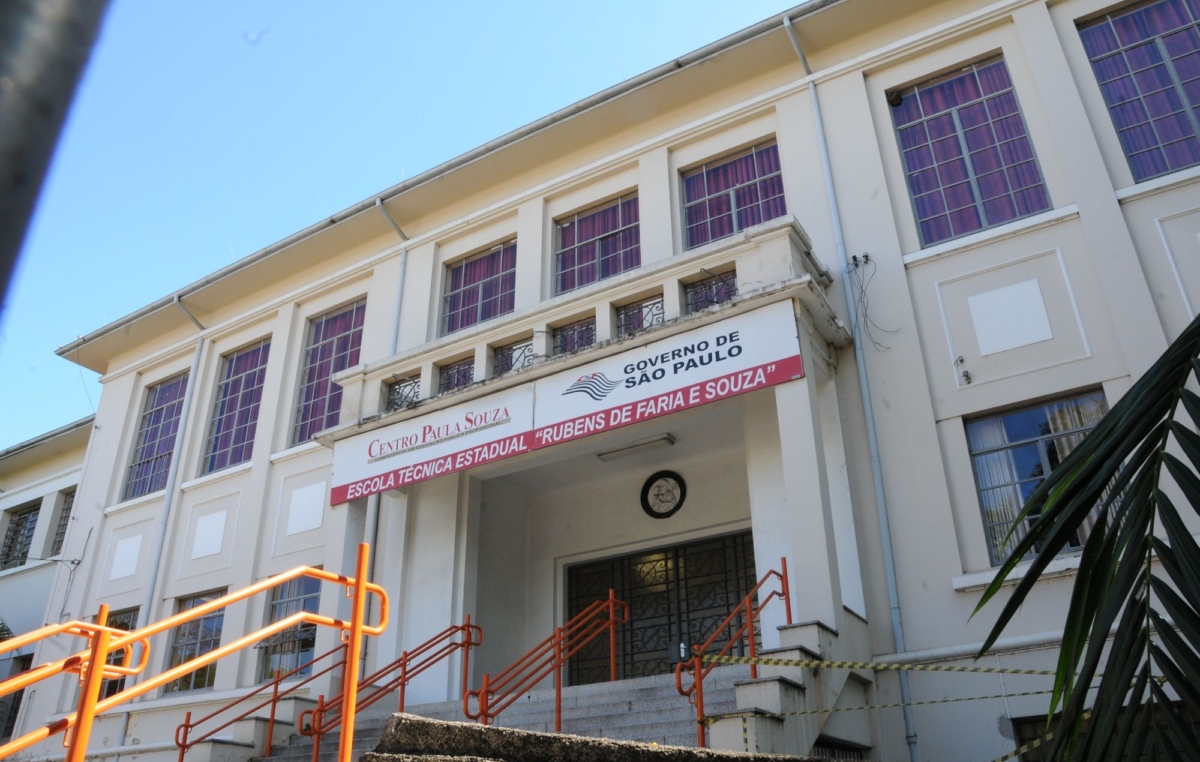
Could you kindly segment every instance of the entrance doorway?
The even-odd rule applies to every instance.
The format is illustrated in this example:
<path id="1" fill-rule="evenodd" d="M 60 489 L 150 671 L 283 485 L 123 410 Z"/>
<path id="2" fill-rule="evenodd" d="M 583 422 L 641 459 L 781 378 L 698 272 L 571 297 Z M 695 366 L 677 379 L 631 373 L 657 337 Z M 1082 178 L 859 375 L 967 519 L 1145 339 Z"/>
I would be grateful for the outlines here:
<path id="1" fill-rule="evenodd" d="M 630 622 L 619 631 L 617 663 L 620 679 L 667 674 L 692 646 L 703 643 L 757 583 L 751 533 L 747 532 L 572 566 L 567 569 L 568 617 L 574 616 L 595 601 L 607 599 L 610 587 L 619 599 L 630 604 Z M 569 662 L 568 679 L 573 686 L 610 680 L 609 639 L 598 637 Z M 737 623 L 723 634 L 718 647 L 726 643 Z M 744 643 L 731 650 L 732 655 L 744 655 Z"/>

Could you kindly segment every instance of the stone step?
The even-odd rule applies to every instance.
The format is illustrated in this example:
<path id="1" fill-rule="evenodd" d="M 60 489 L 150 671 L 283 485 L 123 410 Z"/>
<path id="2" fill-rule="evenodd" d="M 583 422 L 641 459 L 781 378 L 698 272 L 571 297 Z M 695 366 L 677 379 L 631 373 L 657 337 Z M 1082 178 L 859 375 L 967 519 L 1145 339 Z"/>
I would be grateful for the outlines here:
<path id="1" fill-rule="evenodd" d="M 377 752 L 362 755 L 361 762 L 407 762 L 402 755 L 410 755 L 409 759 L 421 759 L 423 755 L 441 755 L 459 759 L 472 758 L 510 762 L 717 762 L 784 762 L 801 759 L 769 755 L 719 752 L 713 750 L 649 744 L 564 734 L 540 733 L 467 723 L 438 721 L 406 714 L 392 716 L 381 738 Z"/>

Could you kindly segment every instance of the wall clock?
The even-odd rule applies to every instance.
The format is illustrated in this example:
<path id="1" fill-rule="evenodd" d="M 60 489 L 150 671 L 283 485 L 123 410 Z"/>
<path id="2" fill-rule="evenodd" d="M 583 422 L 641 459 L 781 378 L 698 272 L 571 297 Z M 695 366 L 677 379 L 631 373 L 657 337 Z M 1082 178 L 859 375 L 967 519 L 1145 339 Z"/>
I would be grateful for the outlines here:
<path id="1" fill-rule="evenodd" d="M 685 500 L 687 491 L 686 485 L 682 477 L 676 472 L 666 470 L 653 473 L 646 481 L 641 491 L 641 505 L 646 514 L 657 519 L 665 519 L 675 514 L 682 506 Z"/>

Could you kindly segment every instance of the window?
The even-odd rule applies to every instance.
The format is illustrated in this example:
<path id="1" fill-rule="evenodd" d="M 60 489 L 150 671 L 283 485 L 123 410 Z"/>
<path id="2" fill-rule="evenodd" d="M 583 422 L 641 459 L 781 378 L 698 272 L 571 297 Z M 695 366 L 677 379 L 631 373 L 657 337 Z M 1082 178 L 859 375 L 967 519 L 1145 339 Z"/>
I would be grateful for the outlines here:
<path id="1" fill-rule="evenodd" d="M 638 267 L 640 263 L 640 242 L 638 197 L 634 195 L 622 197 L 599 208 L 571 216 L 557 223 L 556 292 L 563 293 Z"/>
<path id="2" fill-rule="evenodd" d="M 705 164 L 683 174 L 687 249 L 729 236 L 753 225 L 783 216 L 787 213 L 777 144 L 773 141 L 758 145 L 715 163 Z"/>
<path id="3" fill-rule="evenodd" d="M 1062 713 L 1057 713 L 1048 724 L 1045 713 L 1036 716 L 1012 719 L 1015 745 L 1019 748 L 1043 739 L 1048 733 L 1059 731 Z M 1174 754 L 1160 746 L 1160 757 L 1164 759 L 1185 759 L 1188 753 L 1179 743 L 1177 735 L 1173 732 L 1162 736 L 1170 739 L 1174 747 Z M 1186 703 L 1173 702 L 1174 708 L 1180 712 L 1193 734 L 1200 734 L 1200 722 L 1190 710 Z M 1022 752 L 1018 759 L 1024 762 L 1044 762 L 1047 758 L 1048 745 L 1044 745 Z M 1125 762 L 1139 761 L 1146 757 L 1140 755 L 1135 758 L 1128 746 L 1118 756 L 1110 747 L 1105 758 Z M 1152 709 L 1155 724 L 1171 727 L 1163 705 L 1155 704 Z M 1085 719 L 1079 740 L 1081 744 L 1089 733 L 1088 722 Z M 1115 720 L 1118 728 L 1125 718 L 1126 707 L 1118 712 Z M 1137 711 L 1146 711 L 1147 707 L 1140 707 Z"/>
<path id="4" fill-rule="evenodd" d="M 188 375 L 184 374 L 149 388 L 146 402 L 135 444 L 132 462 L 129 467 L 124 493 L 124 499 L 131 499 L 164 489 L 175 446 L 183 405 L 188 383 Z"/>
<path id="5" fill-rule="evenodd" d="M 359 299 L 350 305 L 325 314 L 310 321 L 303 368 L 302 366 L 300 396 L 293 433 L 293 445 L 311 440 L 316 433 L 339 423 L 342 388 L 331 380 L 332 375 L 359 363 L 362 332 L 365 315 L 365 299 Z"/>
<path id="6" fill-rule="evenodd" d="M 733 299 L 737 292 L 737 283 L 735 270 L 712 276 L 685 286 L 686 308 L 688 313 L 698 312 L 711 306 L 727 302 Z"/>
<path id="7" fill-rule="evenodd" d="M 1050 209 L 1050 203 L 1004 59 L 994 58 L 891 95 L 888 99 L 903 158 L 904 167 L 923 247 Z"/>
<path id="8" fill-rule="evenodd" d="M 27 561 L 40 510 L 40 504 L 35 504 L 30 506 L 9 512 L 9 519 L 2 547 L 0 547 L 0 570 L 8 569 L 24 565 Z"/>
<path id="9" fill-rule="evenodd" d="M 629 336 L 663 323 L 665 319 L 663 296 L 658 296 L 651 298 L 616 308 L 618 336 L 623 337 Z"/>
<path id="10" fill-rule="evenodd" d="M 72 490 L 65 493 L 63 497 L 63 504 L 59 516 L 52 543 L 50 556 L 54 556 L 59 555 L 63 546 L 67 529 L 71 515 L 76 494 L 76 490 Z"/>
<path id="11" fill-rule="evenodd" d="M 1200 107 L 1200 3 L 1196 0 L 1159 0 L 1108 14 L 1080 28 L 1080 35 L 1136 182 L 1200 163 L 1200 120 L 1197 111 Z"/>
<path id="12" fill-rule="evenodd" d="M 474 358 L 468 358 L 461 361 L 441 366 L 439 376 L 439 393 L 446 393 L 470 385 L 474 380 Z"/>
<path id="13" fill-rule="evenodd" d="M 110 613 L 107 622 L 109 627 L 126 631 L 131 631 L 137 628 L 137 623 L 139 608 L 135 607 Z M 122 678 L 110 679 L 102 681 L 99 695 L 101 699 L 112 696 L 124 689 L 126 679 Z M 124 660 L 124 651 L 118 651 L 109 654 L 106 662 L 110 664 L 118 664 Z"/>
<path id="14" fill-rule="evenodd" d="M 23 697 L 24 689 L 20 689 L 8 695 L 0 697 L 0 740 L 9 740 L 14 733 Z M 5 678 L 12 677 L 32 669 L 33 654 L 13 656 L 10 662 L 9 673 Z"/>
<path id="15" fill-rule="evenodd" d="M 1095 392 L 966 422 L 966 433 L 977 485 L 990 558 L 994 566 L 1006 560 L 1010 547 L 1020 541 L 1025 533 L 1025 527 L 1018 528 L 1007 545 L 1005 539 L 1025 502 L 1043 480 L 1083 439 L 1108 410 L 1102 393 Z M 1087 535 L 1076 538 L 1068 547 L 1080 548 Z M 1032 524 L 1038 516 L 1029 516 L 1026 524 Z"/>
<path id="16" fill-rule="evenodd" d="M 224 609 L 221 608 L 200 618 L 175 627 L 168 666 L 172 668 L 195 659 L 219 647 L 223 625 Z M 198 669 L 168 684 L 164 689 L 166 693 L 171 693 L 213 687 L 216 668 L 215 663 Z M 178 600 L 178 612 L 187 611 L 226 595 L 224 590 Z"/>
<path id="17" fill-rule="evenodd" d="M 302 667 L 299 674 L 306 675 L 311 674 L 311 666 L 306 666 L 314 657 L 315 635 L 315 625 L 306 623 L 291 627 L 265 640 L 257 646 L 263 650 L 259 680 L 269 680 L 279 675 L 285 675 Z M 269 622 L 274 623 L 303 611 L 318 613 L 320 590 L 320 581 L 310 577 L 300 577 L 284 583 L 274 588 L 269 610 Z"/>
<path id="18" fill-rule="evenodd" d="M 420 374 L 409 376 L 397 379 L 389 384 L 387 388 L 387 412 L 404 409 L 418 400 L 420 392 Z"/>
<path id="19" fill-rule="evenodd" d="M 218 383 L 203 473 L 211 473 L 249 460 L 251 456 L 271 341 L 264 339 L 245 349 L 226 356 L 223 360 L 223 369 Z"/>
<path id="20" fill-rule="evenodd" d="M 596 340 L 596 330 L 594 317 L 553 329 L 554 354 L 559 355 L 580 350 L 595 344 Z"/>
<path id="21" fill-rule="evenodd" d="M 514 239 L 463 261 L 449 268 L 446 293 L 444 300 L 442 334 L 446 335 L 513 311 L 514 306 L 516 256 L 516 240 Z"/>
<path id="22" fill-rule="evenodd" d="M 525 340 L 494 349 L 494 355 L 493 374 L 498 376 L 508 372 L 521 369 L 532 364 L 535 358 L 532 339 Z"/>

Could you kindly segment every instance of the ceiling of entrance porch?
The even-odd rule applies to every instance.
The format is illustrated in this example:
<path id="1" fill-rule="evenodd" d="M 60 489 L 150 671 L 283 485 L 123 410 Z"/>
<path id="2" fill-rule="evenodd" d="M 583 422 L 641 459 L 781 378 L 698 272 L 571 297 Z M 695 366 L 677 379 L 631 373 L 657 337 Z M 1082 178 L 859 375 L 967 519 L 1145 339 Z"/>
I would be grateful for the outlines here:
<path id="1" fill-rule="evenodd" d="M 556 446 L 472 470 L 472 476 L 530 493 L 551 492 L 568 489 L 625 474 L 634 469 L 648 476 L 655 471 L 678 466 L 691 460 L 708 460 L 720 453 L 737 458 L 743 457 L 742 399 L 734 398 Z M 597 458 L 597 453 L 610 451 L 629 444 L 668 433 L 676 438 L 676 444 L 605 462 Z"/>

